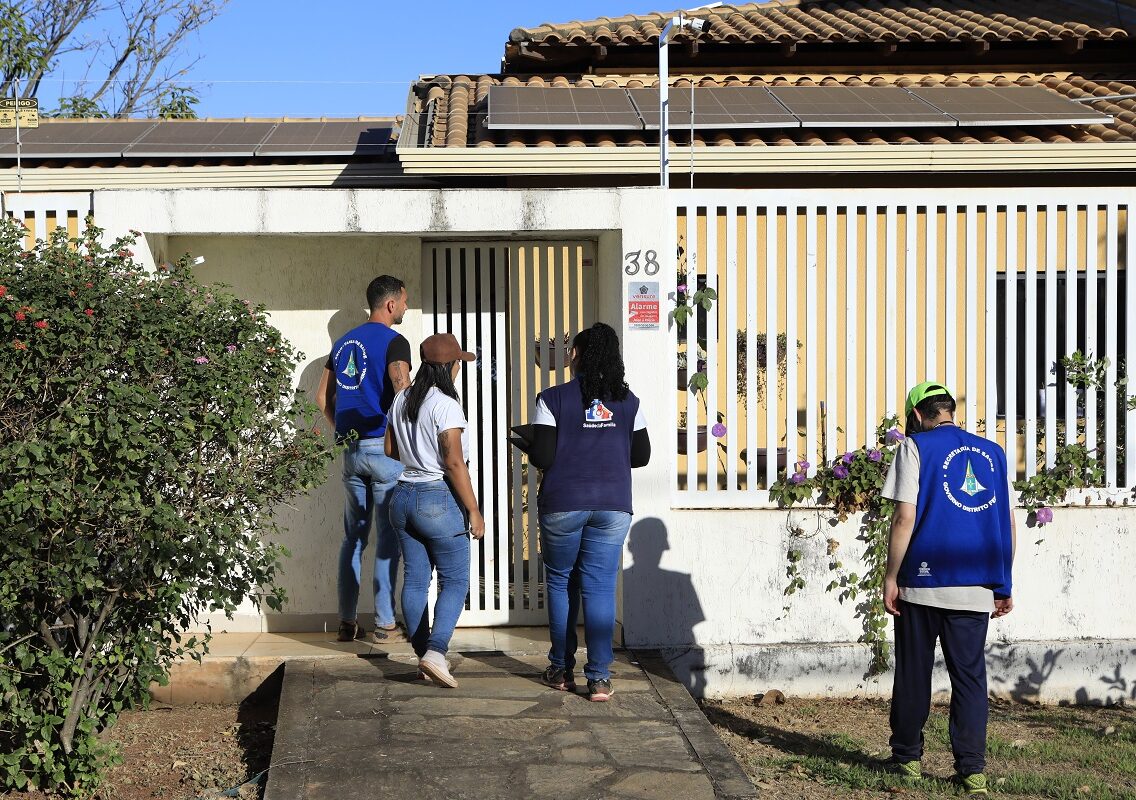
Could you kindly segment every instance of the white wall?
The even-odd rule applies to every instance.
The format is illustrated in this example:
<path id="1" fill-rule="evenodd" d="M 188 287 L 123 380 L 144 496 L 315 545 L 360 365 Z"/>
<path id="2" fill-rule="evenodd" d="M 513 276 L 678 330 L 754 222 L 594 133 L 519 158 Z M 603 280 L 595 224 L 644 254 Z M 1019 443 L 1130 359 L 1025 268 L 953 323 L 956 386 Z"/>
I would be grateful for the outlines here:
<path id="1" fill-rule="evenodd" d="M 112 234 L 134 227 L 143 231 L 159 260 L 187 251 L 207 257 L 200 276 L 231 283 L 240 295 L 268 304 L 274 322 L 306 355 L 296 380 L 313 391 L 322 361 L 332 339 L 363 316 L 365 284 L 380 271 L 398 275 L 409 283 L 412 309 L 416 309 L 423 239 L 596 238 L 601 319 L 623 319 L 628 276 L 623 273 L 623 253 L 633 249 L 674 253 L 673 224 L 663 191 L 655 189 L 595 190 L 205 190 L 97 192 L 94 205 L 99 223 Z M 651 465 L 635 473 L 636 518 L 628 542 L 623 579 L 622 629 L 628 646 L 663 648 L 692 691 L 709 695 L 742 694 L 774 687 L 804 693 L 869 693 L 889 690 L 891 680 L 865 681 L 866 650 L 854 643 L 861 631 L 853 609 L 822 589 L 829 580 L 823 547 L 829 535 L 839 540 L 851 567 L 858 545 L 853 522 L 831 530 L 821 518 L 796 510 L 795 525 L 818 532 L 801 567 L 810 585 L 790 599 L 783 596 L 787 550 L 802 543 L 790 536 L 787 511 L 672 511 L 669 477 L 675 394 L 665 320 L 659 331 L 624 331 L 628 383 L 642 397 L 655 447 Z M 991 687 L 1041 699 L 1136 699 L 1136 584 L 1128 574 L 1136 552 L 1129 529 L 1134 512 L 1128 508 L 1060 509 L 1054 523 L 1041 530 L 1021 527 L 1015 612 L 990 626 Z M 282 582 L 292 599 L 284 615 L 262 618 L 251 609 L 214 629 L 316 629 L 335 620 L 335 558 L 340 532 L 341 493 L 335 465 L 328 483 L 280 515 L 290 529 L 285 542 L 293 552 Z M 421 315 L 415 310 L 402 327 L 415 347 L 421 336 Z M 658 275 L 665 296 L 674 271 L 666 266 Z"/>

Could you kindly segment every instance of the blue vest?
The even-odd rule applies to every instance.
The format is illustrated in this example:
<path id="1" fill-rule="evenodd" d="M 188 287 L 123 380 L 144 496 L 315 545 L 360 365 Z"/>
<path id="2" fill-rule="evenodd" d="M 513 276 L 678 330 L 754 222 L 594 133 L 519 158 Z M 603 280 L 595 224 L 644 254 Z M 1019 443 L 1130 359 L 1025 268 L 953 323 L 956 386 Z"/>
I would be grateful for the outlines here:
<path id="1" fill-rule="evenodd" d="M 336 382 L 336 396 L 335 417 L 337 437 L 343 438 L 355 430 L 361 438 L 375 438 L 385 435 L 387 421 L 386 412 L 393 397 L 391 392 L 387 392 L 387 351 L 390 344 L 399 334 L 386 325 L 376 322 L 368 322 L 351 330 L 334 343 L 330 359 Z"/>
<path id="2" fill-rule="evenodd" d="M 556 452 L 552 465 L 544 473 L 538 496 L 539 513 L 590 510 L 632 512 L 630 454 L 635 422 L 640 400 L 631 392 L 624 400 L 594 399 L 585 408 L 578 379 L 547 389 L 539 395 L 556 420 L 557 434 Z"/>
<path id="3" fill-rule="evenodd" d="M 919 490 L 913 536 L 898 575 L 899 586 L 918 588 L 953 586 L 983 586 L 992 588 L 997 596 L 1010 596 L 1012 592 L 1011 570 L 1013 553 L 1006 453 L 998 444 L 970 433 L 953 425 L 942 425 L 931 430 L 914 435 L 920 461 Z"/>

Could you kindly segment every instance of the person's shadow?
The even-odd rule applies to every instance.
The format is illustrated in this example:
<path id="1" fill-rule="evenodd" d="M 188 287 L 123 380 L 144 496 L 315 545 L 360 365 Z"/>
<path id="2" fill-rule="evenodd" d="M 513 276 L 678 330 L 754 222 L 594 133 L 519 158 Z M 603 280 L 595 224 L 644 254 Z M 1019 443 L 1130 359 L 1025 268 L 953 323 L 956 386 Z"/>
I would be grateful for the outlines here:
<path id="1" fill-rule="evenodd" d="M 634 522 L 629 534 L 628 546 L 633 558 L 633 565 L 623 571 L 623 616 L 625 645 L 631 648 L 660 650 L 677 677 L 694 697 L 702 697 L 706 686 L 703 650 L 697 646 L 693 628 L 706 619 L 690 574 L 662 569 L 660 565 L 664 551 L 669 549 L 667 528 L 661 519 L 650 517 Z"/>

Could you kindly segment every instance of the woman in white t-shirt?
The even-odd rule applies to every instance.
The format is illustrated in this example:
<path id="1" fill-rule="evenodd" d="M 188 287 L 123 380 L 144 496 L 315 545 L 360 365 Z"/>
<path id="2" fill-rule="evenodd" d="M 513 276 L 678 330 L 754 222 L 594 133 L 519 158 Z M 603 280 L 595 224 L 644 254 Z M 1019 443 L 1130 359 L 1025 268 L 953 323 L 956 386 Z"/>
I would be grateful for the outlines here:
<path id="1" fill-rule="evenodd" d="M 453 334 L 435 334 L 421 343 L 421 364 L 410 387 L 395 397 L 389 410 L 386 437 L 386 454 L 401 461 L 405 468 L 390 499 L 390 519 L 402 546 L 404 569 L 402 604 L 411 642 L 418 657 L 420 674 L 445 687 L 458 686 L 444 658 L 469 589 L 470 535 L 479 540 L 484 534 L 484 520 L 480 512 L 468 472 L 467 422 L 453 383 L 462 361 L 472 361 L 476 356 L 463 350 Z M 435 569 L 439 586 L 432 627 L 428 618 L 428 589 Z"/>

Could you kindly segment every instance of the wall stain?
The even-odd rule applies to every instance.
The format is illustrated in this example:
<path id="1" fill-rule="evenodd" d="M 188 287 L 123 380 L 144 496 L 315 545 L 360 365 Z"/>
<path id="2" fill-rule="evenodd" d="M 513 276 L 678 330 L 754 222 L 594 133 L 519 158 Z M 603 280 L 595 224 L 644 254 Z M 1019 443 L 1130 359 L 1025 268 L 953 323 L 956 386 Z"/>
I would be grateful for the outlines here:
<path id="1" fill-rule="evenodd" d="M 361 231 L 360 218 L 357 201 L 357 191 L 352 190 L 347 193 L 347 212 L 345 222 L 346 229 L 350 231 Z"/>
<path id="2" fill-rule="evenodd" d="M 428 230 L 433 231 L 447 231 L 451 230 L 452 224 L 448 217 L 446 208 L 444 190 L 436 190 L 431 193 L 431 208 L 430 219 L 427 225 Z"/>

